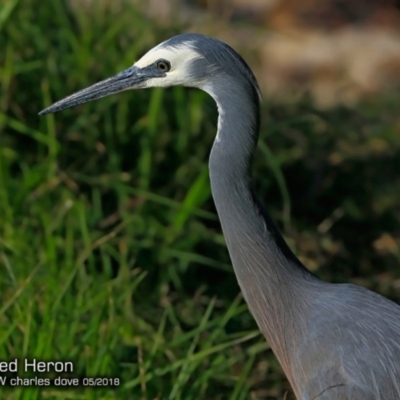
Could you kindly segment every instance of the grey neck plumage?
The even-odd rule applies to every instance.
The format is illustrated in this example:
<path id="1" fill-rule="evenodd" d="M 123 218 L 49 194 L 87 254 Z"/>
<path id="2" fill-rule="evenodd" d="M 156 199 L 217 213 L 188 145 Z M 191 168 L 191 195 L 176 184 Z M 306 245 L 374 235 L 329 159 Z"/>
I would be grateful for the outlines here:
<path id="1" fill-rule="evenodd" d="M 300 262 L 289 249 L 273 222 L 261 206 L 252 189 L 251 176 L 252 159 L 258 138 L 259 124 L 259 107 L 257 93 L 252 95 L 248 87 L 244 87 L 227 77 L 211 89 L 204 89 L 216 100 L 219 112 L 218 131 L 211 153 L 209 162 L 212 193 L 237 279 L 250 309 L 260 329 L 268 341 L 290 379 L 290 372 L 285 367 L 289 362 L 288 355 L 294 339 L 286 332 L 293 332 L 294 325 L 302 322 L 296 315 L 309 299 L 310 290 L 309 286 L 319 282 Z"/>

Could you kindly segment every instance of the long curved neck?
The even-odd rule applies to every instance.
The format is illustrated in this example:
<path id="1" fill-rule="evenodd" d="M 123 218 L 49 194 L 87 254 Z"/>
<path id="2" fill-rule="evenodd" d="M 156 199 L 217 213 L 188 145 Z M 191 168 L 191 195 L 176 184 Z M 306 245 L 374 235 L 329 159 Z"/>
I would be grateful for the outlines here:
<path id="1" fill-rule="evenodd" d="M 245 88 L 235 85 L 235 81 L 227 79 L 217 87 L 207 90 L 216 100 L 219 112 L 218 131 L 210 156 L 210 173 L 212 193 L 235 272 L 246 301 L 260 329 L 270 344 L 288 376 L 290 372 L 286 368 L 289 362 L 290 346 L 294 344 L 293 332 L 293 327 L 301 318 L 300 307 L 306 309 L 308 283 L 312 283 L 314 279 L 287 246 L 272 220 L 262 208 L 253 191 L 250 172 L 259 130 L 259 115 L 258 98 L 254 99 Z"/>

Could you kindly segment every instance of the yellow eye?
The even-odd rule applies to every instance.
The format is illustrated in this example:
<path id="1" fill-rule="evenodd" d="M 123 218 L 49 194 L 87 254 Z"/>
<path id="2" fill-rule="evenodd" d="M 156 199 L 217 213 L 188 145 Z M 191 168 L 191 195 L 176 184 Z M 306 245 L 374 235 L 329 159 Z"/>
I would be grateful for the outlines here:
<path id="1" fill-rule="evenodd" d="M 161 71 L 163 72 L 167 72 L 169 71 L 171 67 L 170 63 L 166 60 L 158 60 L 156 64 L 157 68 Z"/>

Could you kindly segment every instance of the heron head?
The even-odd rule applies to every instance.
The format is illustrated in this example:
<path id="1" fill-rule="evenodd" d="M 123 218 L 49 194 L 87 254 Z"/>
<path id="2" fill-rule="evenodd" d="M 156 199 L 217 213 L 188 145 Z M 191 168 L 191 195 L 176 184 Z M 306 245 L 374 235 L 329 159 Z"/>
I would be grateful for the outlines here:
<path id="1" fill-rule="evenodd" d="M 252 90 L 259 93 L 257 82 L 251 70 L 243 60 L 234 50 L 224 43 L 206 36 L 195 34 L 182 34 L 165 41 L 149 51 L 129 68 L 113 76 L 75 93 L 57 102 L 40 112 L 39 115 L 55 112 L 125 90 L 155 87 L 166 87 L 179 85 L 199 88 L 211 93 L 213 85 L 221 80 L 222 76 L 229 76 L 248 84 Z"/>

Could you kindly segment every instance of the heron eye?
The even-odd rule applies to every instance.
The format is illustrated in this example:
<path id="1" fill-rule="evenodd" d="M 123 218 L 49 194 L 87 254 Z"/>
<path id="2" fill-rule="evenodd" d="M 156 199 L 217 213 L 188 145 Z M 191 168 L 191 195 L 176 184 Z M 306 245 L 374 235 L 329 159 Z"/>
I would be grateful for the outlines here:
<path id="1" fill-rule="evenodd" d="M 163 72 L 168 72 L 170 70 L 171 66 L 169 62 L 165 60 L 161 60 L 157 61 L 156 65 L 159 70 Z"/>

